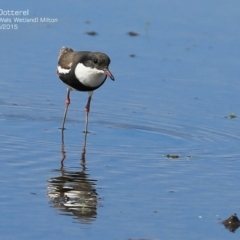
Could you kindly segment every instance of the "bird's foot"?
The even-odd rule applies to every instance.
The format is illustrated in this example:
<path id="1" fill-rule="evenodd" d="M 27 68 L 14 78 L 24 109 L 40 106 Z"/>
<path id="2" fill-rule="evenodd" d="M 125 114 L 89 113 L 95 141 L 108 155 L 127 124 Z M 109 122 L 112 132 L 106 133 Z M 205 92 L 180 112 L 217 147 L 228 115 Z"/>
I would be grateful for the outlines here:
<path id="1" fill-rule="evenodd" d="M 81 131 L 86 134 L 92 133 L 91 132 L 87 130 L 88 131 L 85 130 Z"/>

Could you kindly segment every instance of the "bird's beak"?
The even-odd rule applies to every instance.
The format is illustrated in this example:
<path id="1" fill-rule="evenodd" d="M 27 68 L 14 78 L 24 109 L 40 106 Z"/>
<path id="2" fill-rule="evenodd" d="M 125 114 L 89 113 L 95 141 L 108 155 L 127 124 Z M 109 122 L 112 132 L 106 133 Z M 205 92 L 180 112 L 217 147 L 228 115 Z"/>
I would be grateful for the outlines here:
<path id="1" fill-rule="evenodd" d="M 114 76 L 112 74 L 109 70 L 109 69 L 106 68 L 104 71 L 105 75 L 107 75 L 110 79 L 114 81 Z"/>

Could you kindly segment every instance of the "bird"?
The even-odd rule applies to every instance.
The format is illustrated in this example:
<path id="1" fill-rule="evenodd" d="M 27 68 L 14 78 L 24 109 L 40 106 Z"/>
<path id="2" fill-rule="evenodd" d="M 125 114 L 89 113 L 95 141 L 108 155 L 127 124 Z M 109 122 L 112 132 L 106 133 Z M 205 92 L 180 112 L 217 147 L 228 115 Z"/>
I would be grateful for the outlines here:
<path id="1" fill-rule="evenodd" d="M 59 78 L 63 83 L 67 85 L 67 94 L 65 104 L 65 108 L 61 130 L 65 130 L 65 123 L 68 109 L 70 102 L 70 92 L 73 90 L 84 92 L 88 92 L 88 98 L 87 103 L 85 108 L 86 112 L 85 129 L 85 133 L 88 134 L 88 116 L 90 111 L 90 107 L 93 91 L 97 89 L 103 85 L 108 76 L 114 82 L 114 77 L 110 71 L 109 66 L 111 61 L 108 55 L 104 53 L 100 52 L 82 51 L 75 51 L 71 48 L 67 47 L 62 47 L 59 53 L 58 60 L 57 70 L 57 74 Z"/>

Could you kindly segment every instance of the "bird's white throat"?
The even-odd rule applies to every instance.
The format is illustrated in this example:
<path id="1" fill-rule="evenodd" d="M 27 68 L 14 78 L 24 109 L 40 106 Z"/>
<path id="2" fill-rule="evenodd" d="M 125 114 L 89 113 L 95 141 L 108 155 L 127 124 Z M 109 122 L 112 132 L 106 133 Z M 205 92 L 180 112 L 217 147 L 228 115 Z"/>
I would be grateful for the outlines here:
<path id="1" fill-rule="evenodd" d="M 75 69 L 75 75 L 76 77 L 80 82 L 86 86 L 92 87 L 96 87 L 102 84 L 106 78 L 107 76 L 105 75 L 103 70 L 100 70 L 96 68 L 87 67 L 81 63 L 78 63 Z"/>

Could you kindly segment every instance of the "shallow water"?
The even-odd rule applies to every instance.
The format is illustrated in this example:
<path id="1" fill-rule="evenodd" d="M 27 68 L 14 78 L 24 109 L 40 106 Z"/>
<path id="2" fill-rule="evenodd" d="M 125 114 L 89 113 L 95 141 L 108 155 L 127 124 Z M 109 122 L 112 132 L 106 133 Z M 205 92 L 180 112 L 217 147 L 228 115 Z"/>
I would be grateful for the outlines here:
<path id="1" fill-rule="evenodd" d="M 59 23 L 29 23 L 19 24 L 19 30 L 1 30 L 2 53 L 0 57 L 2 70 L 1 79 L 0 113 L 1 187 L 0 205 L 1 217 L 1 238 L 6 239 L 52 239 L 80 237 L 84 239 L 226 239 L 239 239 L 239 230 L 232 234 L 219 223 L 234 213 L 240 214 L 238 183 L 240 179 L 239 140 L 239 68 L 237 62 L 239 58 L 239 27 L 238 1 L 228 5 L 223 1 L 180 2 L 136 1 L 115 3 L 94 1 L 83 3 L 72 1 L 58 5 L 48 1 L 41 5 L 27 1 L 13 5 L 5 1 L 4 9 L 24 10 L 30 8 L 30 17 L 49 17 L 58 19 Z M 87 100 L 87 93 L 72 92 L 66 127 L 63 137 L 60 130 L 64 108 L 66 88 L 58 79 L 55 72 L 58 52 L 63 45 L 79 50 L 93 50 L 106 52 L 112 59 L 110 67 L 116 81 L 108 81 L 94 93 L 89 120 L 89 132 L 85 144 L 83 131 L 85 118 L 84 106 Z M 128 35 L 129 31 L 137 32 L 138 36 L 132 37 Z M 88 35 L 89 30 L 97 32 L 95 36 Z M 231 118 L 230 114 L 235 114 L 237 118 Z"/>

